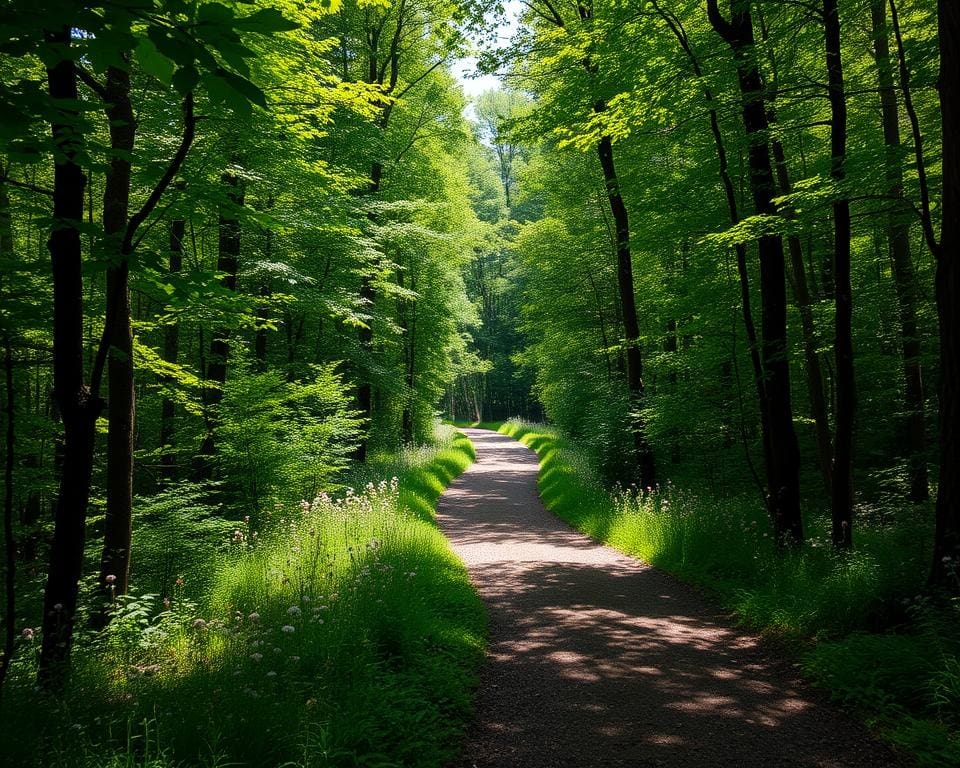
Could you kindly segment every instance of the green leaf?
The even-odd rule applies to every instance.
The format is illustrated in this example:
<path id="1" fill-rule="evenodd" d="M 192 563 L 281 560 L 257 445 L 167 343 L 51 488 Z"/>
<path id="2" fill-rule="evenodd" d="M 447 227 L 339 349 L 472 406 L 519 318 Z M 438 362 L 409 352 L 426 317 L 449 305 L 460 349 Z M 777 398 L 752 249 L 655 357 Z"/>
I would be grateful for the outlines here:
<path id="1" fill-rule="evenodd" d="M 135 50 L 135 54 L 137 61 L 143 70 L 163 83 L 167 85 L 171 84 L 175 66 L 173 62 L 159 51 L 154 43 L 148 38 L 144 37 L 140 39 Z"/>
<path id="2" fill-rule="evenodd" d="M 263 8 L 252 14 L 238 19 L 235 24 L 235 29 L 263 34 L 268 34 L 293 30 L 299 27 L 298 23 L 283 16 L 282 12 L 276 8 Z"/>
<path id="3" fill-rule="evenodd" d="M 199 81 L 200 76 L 197 70 L 193 65 L 179 67 L 172 79 L 172 85 L 182 97 L 194 89 Z"/>
<path id="4" fill-rule="evenodd" d="M 228 7 L 219 3 L 214 2 L 204 4 L 199 7 L 198 16 L 198 22 L 202 24 L 211 24 L 232 26 L 235 17 L 233 11 Z"/>
<path id="5" fill-rule="evenodd" d="M 263 92 L 248 80 L 226 70 L 220 69 L 203 76 L 202 81 L 210 97 L 214 102 L 223 103 L 242 115 L 250 114 L 252 102 L 265 107 L 266 101 Z"/>
<path id="6" fill-rule="evenodd" d="M 264 108 L 267 106 L 265 95 L 262 90 L 248 79 L 228 70 L 222 69 L 215 73 L 223 78 L 230 87 L 247 101 Z"/>

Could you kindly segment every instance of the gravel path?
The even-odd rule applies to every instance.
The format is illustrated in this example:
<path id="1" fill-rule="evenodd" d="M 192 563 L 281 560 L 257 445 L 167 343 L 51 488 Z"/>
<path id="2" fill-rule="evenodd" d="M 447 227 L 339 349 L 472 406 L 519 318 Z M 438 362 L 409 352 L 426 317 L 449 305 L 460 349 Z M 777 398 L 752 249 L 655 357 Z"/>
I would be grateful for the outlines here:
<path id="1" fill-rule="evenodd" d="M 477 448 L 477 462 L 450 486 L 439 503 L 439 521 L 490 610 L 490 641 L 473 723 L 457 768 L 521 766 L 525 768 L 590 768 L 602 766 L 898 766 L 891 752 L 871 739 L 863 728 L 807 690 L 790 666 L 767 655 L 752 637 L 734 628 L 722 614 L 683 584 L 649 566 L 589 540 L 545 510 L 536 492 L 537 460 L 534 453 L 508 437 L 484 430 L 465 430 Z"/>

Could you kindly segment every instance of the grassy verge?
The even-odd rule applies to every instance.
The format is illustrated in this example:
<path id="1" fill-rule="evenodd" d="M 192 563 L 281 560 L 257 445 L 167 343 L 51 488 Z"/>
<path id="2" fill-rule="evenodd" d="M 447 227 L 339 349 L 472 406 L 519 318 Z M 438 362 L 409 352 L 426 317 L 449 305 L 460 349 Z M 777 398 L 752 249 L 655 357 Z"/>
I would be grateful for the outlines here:
<path id="1" fill-rule="evenodd" d="M 499 430 L 535 450 L 540 458 L 539 488 L 546 507 L 586 534 L 711 591 L 750 628 L 782 642 L 800 658 L 808 676 L 879 729 L 884 736 L 914 754 L 921 765 L 960 765 L 960 610 L 956 604 L 937 604 L 922 595 L 931 539 L 927 509 L 860 510 L 855 553 L 839 556 L 831 550 L 826 519 L 807 519 L 810 539 L 802 554 L 777 556 L 770 540 L 769 523 L 756 496 L 720 496 L 709 489 L 658 488 L 647 494 L 607 490 L 598 478 L 587 456 L 551 427 L 509 421 Z"/>
<path id="2" fill-rule="evenodd" d="M 474 428 L 485 429 L 493 431 L 497 431 L 504 425 L 504 421 L 479 421 L 457 420 L 446 422 L 457 427 Z"/>
<path id="3" fill-rule="evenodd" d="M 61 702 L 41 699 L 30 689 L 29 653 L 4 696 L 0 742 L 0 763 L 21 766 L 139 766 L 161 768 L 184 765 L 307 766 L 439 766 L 450 757 L 469 711 L 474 674 L 482 654 L 485 615 L 464 570 L 433 521 L 435 503 L 446 484 L 474 460 L 471 442 L 448 429 L 442 444 L 376 459 L 350 479 L 358 489 L 334 500 L 326 496 L 278 508 L 267 531 L 236 530 L 232 551 L 217 564 L 210 591 L 194 603 L 185 597 L 186 584 L 167 601 L 148 595 L 127 602 L 109 628 L 79 650 L 70 689 Z"/>

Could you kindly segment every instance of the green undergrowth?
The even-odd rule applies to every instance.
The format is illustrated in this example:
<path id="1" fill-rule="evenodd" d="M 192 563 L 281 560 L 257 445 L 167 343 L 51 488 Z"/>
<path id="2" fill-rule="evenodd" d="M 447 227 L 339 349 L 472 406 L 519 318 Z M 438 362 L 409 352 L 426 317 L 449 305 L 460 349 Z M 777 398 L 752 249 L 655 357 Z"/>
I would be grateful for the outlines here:
<path id="1" fill-rule="evenodd" d="M 84 641 L 96 646 L 78 654 L 70 689 L 61 701 L 45 700 L 31 690 L 28 659 L 5 692 L 0 762 L 10 766 L 130 767 L 170 768 L 183 765 L 226 766 L 440 766 L 451 757 L 469 713 L 476 669 L 482 656 L 485 621 L 482 605 L 434 520 L 435 503 L 446 485 L 475 459 L 469 439 L 444 427 L 440 444 L 375 458 L 348 479 L 356 490 L 276 508 L 271 525 L 259 532 L 243 525 L 233 532 L 231 550 L 216 564 L 208 594 L 190 602 L 183 584 L 168 600 L 146 595 L 126 602 L 106 632 Z"/>
<path id="2" fill-rule="evenodd" d="M 459 420 L 453 420 L 446 423 L 459 427 L 485 429 L 493 431 L 498 431 L 504 425 L 504 421 L 481 421 Z"/>
<path id="3" fill-rule="evenodd" d="M 930 554 L 929 508 L 921 506 L 859 511 L 855 552 L 839 556 L 830 548 L 828 522 L 824 516 L 807 516 L 808 543 L 800 554 L 777 555 L 770 536 L 770 524 L 756 495 L 721 495 L 708 488 L 663 487 L 642 491 L 605 488 L 587 454 L 550 426 L 510 421 L 499 430 L 535 450 L 540 458 L 539 490 L 546 507 L 581 531 L 711 592 L 746 626 L 780 643 L 799 658 L 809 677 L 875 726 L 886 737 L 914 755 L 920 765 L 960 765 L 960 610 L 956 604 L 922 596 Z"/>

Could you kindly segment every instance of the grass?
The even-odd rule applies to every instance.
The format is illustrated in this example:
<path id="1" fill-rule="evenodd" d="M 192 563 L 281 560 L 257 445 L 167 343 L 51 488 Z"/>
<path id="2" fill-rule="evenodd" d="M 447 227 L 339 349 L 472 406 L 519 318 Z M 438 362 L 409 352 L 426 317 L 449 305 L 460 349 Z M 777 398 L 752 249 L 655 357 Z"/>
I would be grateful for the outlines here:
<path id="1" fill-rule="evenodd" d="M 83 768 L 203 766 L 440 766 L 453 755 L 468 714 L 485 632 L 483 607 L 433 519 L 435 503 L 446 484 L 474 460 L 470 440 L 448 428 L 441 444 L 378 457 L 349 479 L 358 490 L 335 499 L 325 496 L 275 509 L 272 524 L 259 533 L 242 526 L 234 532 L 232 550 L 216 567 L 209 592 L 191 603 L 183 584 L 166 604 L 153 595 L 125 601 L 107 632 L 82 640 L 69 692 L 59 702 L 39 697 L 30 687 L 32 661 L 26 652 L 3 701 L 0 761 L 5 765 Z"/>
<path id="2" fill-rule="evenodd" d="M 451 420 L 444 423 L 446 423 L 461 428 L 474 428 L 485 429 L 493 431 L 497 431 L 502 427 L 505 422 L 501 421 L 481 421 L 459 420 Z"/>
<path id="3" fill-rule="evenodd" d="M 680 488 L 669 485 L 646 492 L 610 490 L 603 485 L 588 456 L 553 428 L 511 420 L 499 430 L 535 450 L 540 458 L 539 490 L 547 507 L 584 533 L 710 591 L 748 627 L 778 641 L 798 657 L 809 677 L 876 727 L 888 739 L 912 753 L 921 765 L 960 765 L 960 606 L 924 597 L 923 587 L 930 556 L 931 528 L 927 507 L 859 508 L 855 552 L 845 555 L 832 552 L 825 516 L 807 516 L 808 543 L 800 554 L 777 555 L 771 541 L 769 522 L 756 494 L 724 495 L 707 488 Z"/>

